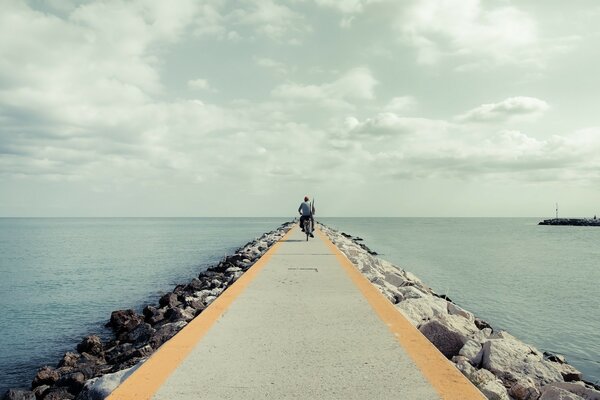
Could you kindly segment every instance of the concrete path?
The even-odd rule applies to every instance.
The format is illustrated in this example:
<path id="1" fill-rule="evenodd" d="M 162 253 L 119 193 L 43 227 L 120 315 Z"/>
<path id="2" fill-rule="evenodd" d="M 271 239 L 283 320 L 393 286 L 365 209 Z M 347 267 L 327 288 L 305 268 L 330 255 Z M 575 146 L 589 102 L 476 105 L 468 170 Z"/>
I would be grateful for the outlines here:
<path id="1" fill-rule="evenodd" d="M 396 399 L 484 398 L 458 373 L 450 379 L 459 384 L 458 390 L 448 382 L 435 383 L 424 368 L 454 368 L 442 357 L 442 367 L 435 363 L 417 366 L 397 336 L 357 284 L 343 265 L 327 239 L 322 234 L 306 242 L 298 228 L 294 228 L 285 238 L 256 264 L 203 313 L 164 346 L 111 395 L 110 399 L 153 399 L 157 400 L 196 399 Z M 203 318 L 207 325 L 187 339 L 183 333 Z M 165 360 L 177 359 L 176 365 L 165 367 L 166 361 L 158 361 L 161 357 Z M 230 290 L 232 297 L 222 304 L 216 304 Z M 214 306 L 218 309 L 212 316 L 206 312 Z M 181 335 L 184 345 L 176 346 Z M 428 351 L 439 352 L 430 345 Z M 176 353 L 185 347 L 182 355 Z M 145 386 L 151 390 L 138 390 Z M 241 288 L 234 289 L 239 281 Z"/>

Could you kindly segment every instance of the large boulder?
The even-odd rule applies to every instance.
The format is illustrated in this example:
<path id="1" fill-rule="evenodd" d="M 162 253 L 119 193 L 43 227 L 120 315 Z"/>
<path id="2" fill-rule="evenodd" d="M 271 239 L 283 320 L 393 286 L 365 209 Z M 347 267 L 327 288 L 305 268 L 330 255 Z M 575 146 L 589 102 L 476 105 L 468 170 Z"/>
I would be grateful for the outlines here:
<path id="1" fill-rule="evenodd" d="M 104 356 L 103 355 L 103 346 L 101 340 L 98 336 L 94 335 L 90 335 L 85 337 L 77 346 L 77 350 L 80 354 L 85 352 L 92 355 L 100 357 Z"/>
<path id="2" fill-rule="evenodd" d="M 143 310 L 143 314 L 145 318 L 145 321 L 151 324 L 152 325 L 154 325 L 164 320 L 164 316 L 165 310 L 164 308 L 158 308 L 148 305 Z"/>
<path id="3" fill-rule="evenodd" d="M 489 399 L 498 400 L 511 400 L 506 389 L 500 380 L 495 377 L 491 372 L 484 369 L 477 369 L 473 367 L 466 357 L 462 356 L 454 356 L 452 359 L 456 366 L 463 374 L 469 380 Z"/>
<path id="4" fill-rule="evenodd" d="M 69 374 L 63 375 L 56 383 L 56 387 L 64 387 L 70 394 L 76 395 L 80 392 L 84 385 L 85 381 L 85 375 L 81 372 L 74 372 Z"/>
<path id="5" fill-rule="evenodd" d="M 425 321 L 429 320 L 437 316 L 447 314 L 447 305 L 445 300 L 431 296 L 426 296 L 428 297 L 406 299 L 394 306 L 414 325 L 418 327 Z"/>
<path id="6" fill-rule="evenodd" d="M 505 332 L 492 335 L 492 339 L 487 340 L 483 345 L 483 351 L 482 366 L 492 372 L 501 379 L 507 387 L 511 387 L 518 382 L 531 378 L 538 388 L 546 384 L 553 382 L 563 382 L 563 377 L 559 369 L 550 362 L 544 360 L 542 354 L 536 349 L 527 345 Z"/>
<path id="7" fill-rule="evenodd" d="M 459 355 L 466 357 L 473 366 L 478 367 L 481 363 L 483 355 L 483 351 L 481 343 L 473 339 L 469 339 L 463 346 L 459 351 Z"/>
<path id="8" fill-rule="evenodd" d="M 419 329 L 440 351 L 449 359 L 458 354 L 465 344 L 469 340 L 469 336 L 478 331 L 477 327 L 471 322 L 462 317 L 449 315 L 440 315 L 434 319 L 421 325 Z"/>
<path id="9" fill-rule="evenodd" d="M 125 332 L 130 332 L 143 322 L 144 318 L 140 315 L 138 315 L 132 308 L 127 310 L 119 310 L 111 312 L 111 317 L 109 323 L 106 325 L 110 327 L 118 334 Z"/>
<path id="10" fill-rule="evenodd" d="M 584 398 L 568 391 L 557 387 L 550 386 L 546 386 L 543 390 L 542 394 L 539 398 L 539 400 L 584 400 Z"/>
<path id="11" fill-rule="evenodd" d="M 48 385 L 53 386 L 60 377 L 59 372 L 55 369 L 48 366 L 44 366 L 38 370 L 32 382 L 32 388 L 42 385 Z"/>
<path id="12" fill-rule="evenodd" d="M 547 391 L 553 391 L 554 388 L 558 388 L 581 397 L 586 400 L 600 400 L 600 391 L 596 390 L 592 387 L 588 387 L 584 382 L 553 382 L 543 387 L 541 391 L 543 396 Z"/>
<path id="13" fill-rule="evenodd" d="M 111 374 L 107 374 L 101 377 L 88 380 L 85 384 L 81 392 L 77 398 L 79 400 L 103 400 L 107 397 L 126 379 L 141 365 L 141 362 L 134 366 Z"/>
<path id="14" fill-rule="evenodd" d="M 127 334 L 127 341 L 131 343 L 136 347 L 148 343 L 152 336 L 156 331 L 150 324 L 146 323 L 142 323 L 133 330 Z"/>
<path id="15" fill-rule="evenodd" d="M 168 293 L 164 295 L 159 299 L 160 308 L 161 307 L 176 307 L 181 304 L 180 303 L 177 294 L 173 293 Z"/>
<path id="16" fill-rule="evenodd" d="M 65 367 L 75 367 L 77 363 L 81 356 L 79 354 L 71 352 L 66 352 L 61 360 L 58 364 L 58 368 Z"/>

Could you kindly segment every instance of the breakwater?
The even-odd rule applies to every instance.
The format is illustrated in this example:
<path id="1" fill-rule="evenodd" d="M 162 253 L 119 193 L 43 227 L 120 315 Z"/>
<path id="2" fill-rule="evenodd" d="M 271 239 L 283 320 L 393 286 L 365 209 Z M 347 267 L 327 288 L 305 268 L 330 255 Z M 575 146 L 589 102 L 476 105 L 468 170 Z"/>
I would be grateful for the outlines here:
<path id="1" fill-rule="evenodd" d="M 414 294 L 424 293 L 425 294 L 446 301 L 445 307 L 446 313 L 450 314 L 450 309 L 454 309 L 454 306 L 447 304 L 449 302 L 453 304 L 446 296 L 438 296 L 429 289 L 413 275 L 406 271 L 403 271 L 396 266 L 374 257 L 375 253 L 362 243 L 359 239 L 347 234 L 345 236 L 341 233 L 330 230 L 330 238 L 332 238 L 336 241 L 336 245 L 341 249 L 346 248 L 345 254 L 349 257 L 374 284 L 381 283 L 378 277 L 389 283 L 385 286 L 388 290 L 387 294 L 385 293 L 389 300 L 396 305 L 403 303 L 406 306 L 412 303 L 410 300 L 412 295 L 404 293 L 402 298 L 393 292 L 395 290 L 400 293 L 401 293 L 405 290 L 413 292 L 415 288 Z M 78 398 L 103 398 L 101 397 L 91 397 L 94 396 L 98 396 L 102 393 L 107 393 L 110 389 L 110 388 L 115 386 L 121 381 L 141 362 L 145 359 L 145 355 L 136 360 L 134 355 L 131 362 L 138 362 L 132 368 L 126 368 L 114 373 L 108 371 L 108 373 L 99 376 L 93 380 L 86 380 L 84 384 L 87 390 L 83 393 L 80 393 Z M 82 357 L 87 360 L 89 357 L 83 355 L 83 353 L 91 354 L 84 350 L 87 349 L 91 352 L 96 352 L 98 349 L 98 341 L 93 338 L 85 338 L 78 348 L 84 353 L 76 352 L 75 357 L 80 356 L 75 365 L 84 364 L 79 361 Z M 125 326 L 139 326 L 144 324 L 137 324 L 135 316 L 135 312 L 128 313 L 126 309 L 124 313 L 119 311 L 117 315 L 124 316 Z M 49 397 L 53 392 L 58 394 L 53 398 L 72 398 L 70 397 L 60 397 L 61 395 L 65 396 L 69 395 L 74 396 L 67 390 L 65 391 L 63 385 L 63 389 L 53 388 L 45 388 L 49 393 L 43 392 L 42 394 Z M 258 258 L 263 251 L 258 248 L 263 245 L 259 244 L 260 240 L 249 243 L 250 247 L 244 246 L 241 250 L 245 249 L 250 251 L 251 254 L 255 254 Z M 181 298 L 180 294 L 181 286 L 185 287 L 189 285 L 179 285 L 170 293 L 177 294 L 177 300 L 182 304 L 176 307 L 185 310 L 187 307 L 185 297 Z M 162 298 L 158 305 L 154 305 L 148 306 L 143 314 L 138 314 L 138 317 L 143 316 L 145 322 L 147 311 L 151 311 L 148 307 L 153 307 L 157 309 L 164 308 L 168 311 L 169 307 L 160 307 L 162 302 L 163 303 L 174 297 L 167 293 L 167 298 Z M 384 269 L 378 270 L 380 274 L 373 274 L 369 275 L 370 270 L 364 266 L 376 264 L 379 262 L 386 267 Z M 486 340 L 491 340 L 493 339 L 492 335 L 500 332 L 494 332 L 491 325 L 477 318 L 478 322 L 474 325 L 479 328 L 478 324 L 484 327 L 483 329 L 488 328 L 492 331 Z M 544 386 L 548 386 L 542 394 L 556 392 L 559 388 L 551 389 L 553 386 L 545 385 Z M 237 263 L 252 262 L 255 258 L 251 257 L 240 260 L 233 260 Z M 517 388 L 513 389 L 512 385 L 508 390 L 501 379 L 501 384 L 506 392 L 515 392 Z M 110 343 L 100 341 L 103 347 L 103 351 L 106 359 L 106 353 L 110 348 L 106 349 L 106 344 Z M 560 356 L 545 355 L 547 359 L 554 358 L 557 360 L 561 360 Z M 248 254 L 248 251 L 238 251 L 233 255 Z M 477 376 L 483 375 L 485 377 L 489 378 L 489 375 L 484 372 L 478 372 Z M 440 315 L 444 314 L 444 307 L 440 306 Z M 497 396 L 502 396 L 503 391 L 498 394 L 489 395 L 490 397 Z M 590 393 L 589 391 L 593 389 L 584 385 L 584 389 Z M 537 398 L 534 396 L 538 393 L 534 391 L 530 398 Z M 366 262 L 359 262 L 361 258 L 366 258 Z M 238 267 L 243 270 L 235 272 L 244 272 L 243 265 Z M 424 323 L 419 324 L 412 322 L 420 328 Z M 491 383 L 487 383 L 486 386 L 496 386 Z M 429 322 L 431 322 L 433 318 L 423 320 Z M 111 322 L 111 329 L 115 329 L 113 324 Z M 478 368 L 477 371 L 480 371 L 486 368 Z M 435 313 L 436 311 L 432 306 L 432 312 Z M 163 325 L 167 325 L 170 322 L 166 321 Z M 207 294 L 207 300 L 211 301 L 215 299 L 209 299 Z M 324 232 L 329 228 L 323 227 Z M 223 263 L 220 263 L 214 267 L 217 267 Z M 497 398 L 508 398 L 506 397 L 494 397 Z M 375 261 L 372 260 L 368 257 L 372 257 Z M 383 278 L 381 278 L 381 273 L 383 273 Z M 154 329 L 156 327 L 150 323 Z M 116 340 L 118 340 L 118 335 L 116 335 Z M 548 398 L 548 394 L 543 398 Z M 208 291 L 213 289 L 204 289 Z M 579 389 L 577 386 L 576 388 L 571 390 Z M 197 290 L 192 293 L 196 294 Z M 208 271 L 212 273 L 216 271 Z M 389 295 L 393 293 L 393 297 Z M 437 300 L 433 300 L 434 304 Z M 134 321 L 130 325 L 130 321 Z M 395 282 L 395 284 L 389 282 Z M 411 287 L 414 289 L 409 289 Z M 64 379 L 62 384 L 64 384 Z"/>
<path id="2" fill-rule="evenodd" d="M 595 218 L 559 218 L 547 219 L 540 222 L 539 221 L 539 225 L 545 225 L 568 226 L 600 226 L 600 219 Z"/>
<path id="3" fill-rule="evenodd" d="M 582 374 L 573 367 L 560 355 L 541 352 L 504 331 L 495 330 L 489 323 L 477 317 L 445 296 L 437 294 L 411 273 L 373 255 L 360 239 L 324 226 L 323 231 L 367 278 L 450 360 L 469 379 L 490 399 L 550 399 L 554 398 L 585 399 L 600 399 L 600 388 L 589 382 L 583 381 Z"/>
<path id="4" fill-rule="evenodd" d="M 132 309 L 119 310 L 112 312 L 108 325 L 114 334 L 111 339 L 103 340 L 97 335 L 90 335 L 83 338 L 74 351 L 65 353 L 55 366 L 43 366 L 38 370 L 31 384 L 31 389 L 12 389 L 3 395 L 3 399 L 42 399 L 46 400 L 69 399 L 102 399 L 126 378 L 158 348 L 204 310 L 221 293 L 249 268 L 275 243 L 291 228 L 292 223 L 286 223 L 241 247 L 215 265 L 202 272 L 190 282 L 178 285 L 171 291 L 163 295 L 157 304 L 146 305 L 141 314 Z"/>

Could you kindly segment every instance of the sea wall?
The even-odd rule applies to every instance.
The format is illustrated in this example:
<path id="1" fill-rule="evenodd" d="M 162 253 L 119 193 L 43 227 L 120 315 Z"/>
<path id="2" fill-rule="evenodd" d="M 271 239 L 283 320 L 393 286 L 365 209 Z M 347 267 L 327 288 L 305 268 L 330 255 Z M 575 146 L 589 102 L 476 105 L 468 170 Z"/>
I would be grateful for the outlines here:
<path id="1" fill-rule="evenodd" d="M 600 388 L 582 380 L 582 374 L 566 362 L 563 356 L 541 352 L 534 347 L 522 342 L 505 331 L 497 331 L 487 322 L 474 315 L 445 296 L 436 293 L 413 274 L 378 257 L 358 238 L 322 225 L 321 229 L 329 238 L 390 302 L 415 326 L 489 399 L 506 399 L 529 400 L 575 399 L 600 400 Z"/>
<path id="2" fill-rule="evenodd" d="M 188 283 L 178 285 L 170 292 L 163 294 L 158 303 L 145 306 L 141 315 L 133 309 L 113 311 L 107 324 L 115 335 L 112 339 L 103 341 L 98 335 L 85 336 L 73 352 L 67 352 L 55 366 L 45 366 L 39 369 L 32 382 L 31 389 L 11 389 L 4 394 L 3 400 L 101 400 L 107 396 L 138 367 L 164 343 L 172 337 L 198 315 L 247 270 L 274 244 L 282 238 L 293 225 L 290 221 L 239 248 L 231 255 L 225 257 L 222 261 L 202 272 Z"/>

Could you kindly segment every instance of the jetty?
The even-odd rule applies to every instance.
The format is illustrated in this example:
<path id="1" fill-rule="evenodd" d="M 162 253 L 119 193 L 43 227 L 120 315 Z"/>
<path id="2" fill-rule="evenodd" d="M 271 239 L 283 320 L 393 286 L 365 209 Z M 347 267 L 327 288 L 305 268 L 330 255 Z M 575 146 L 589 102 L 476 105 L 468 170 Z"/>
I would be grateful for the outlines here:
<path id="1" fill-rule="evenodd" d="M 162 346 L 113 391 L 108 400 L 156 399 L 338 399 L 485 399 L 481 393 L 414 325 L 409 322 L 324 234 L 317 230 L 315 237 L 307 242 L 298 227 L 294 227 L 199 315 Z"/>
<path id="2" fill-rule="evenodd" d="M 537 225 L 546 225 L 569 226 L 600 226 L 600 219 L 595 218 L 557 218 L 547 219 L 542 221 Z"/>

